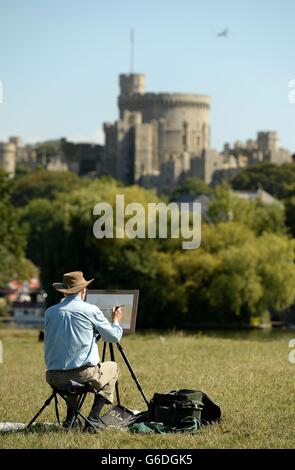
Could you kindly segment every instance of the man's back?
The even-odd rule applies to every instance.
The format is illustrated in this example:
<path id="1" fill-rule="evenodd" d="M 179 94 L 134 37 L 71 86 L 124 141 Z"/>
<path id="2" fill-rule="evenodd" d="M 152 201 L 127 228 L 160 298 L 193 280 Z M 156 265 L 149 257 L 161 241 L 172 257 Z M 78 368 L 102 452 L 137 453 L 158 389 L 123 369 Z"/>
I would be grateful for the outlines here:
<path id="1" fill-rule="evenodd" d="M 103 340 L 110 342 L 117 342 L 121 339 L 122 333 L 122 329 L 118 322 L 115 322 L 111 325 L 97 306 L 82 301 L 81 297 L 78 293 L 77 295 L 69 295 L 58 304 L 53 306 L 46 310 L 45 315 L 45 335 L 44 339 L 45 355 L 45 361 L 47 370 L 65 370 L 74 369 L 85 366 L 93 366 L 98 364 L 99 360 L 98 350 L 96 344 L 96 336 L 99 332 Z"/>

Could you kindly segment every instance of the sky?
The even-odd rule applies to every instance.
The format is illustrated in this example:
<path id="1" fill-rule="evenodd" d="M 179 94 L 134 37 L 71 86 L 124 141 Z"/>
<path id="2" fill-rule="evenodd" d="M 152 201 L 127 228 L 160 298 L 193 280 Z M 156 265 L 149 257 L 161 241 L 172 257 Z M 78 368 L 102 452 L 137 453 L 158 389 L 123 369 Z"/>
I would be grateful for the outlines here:
<path id="1" fill-rule="evenodd" d="M 12 135 L 18 135 L 27 143 L 62 137 L 75 141 L 103 142 L 103 122 L 113 122 L 118 118 L 117 97 L 119 92 L 118 74 L 130 72 L 130 28 L 135 29 L 135 72 L 146 74 L 148 92 L 179 92 L 211 95 L 212 100 L 210 116 L 212 146 L 220 151 L 224 143 L 253 138 L 259 130 L 278 130 L 281 145 L 295 153 L 295 104 L 289 101 L 289 81 L 295 78 L 295 0 L 124 0 L 0 0 L 0 83 L 3 89 L 3 99 L 0 105 L 0 142 Z M 228 37 L 217 37 L 216 33 L 226 28 L 230 29 Z"/>

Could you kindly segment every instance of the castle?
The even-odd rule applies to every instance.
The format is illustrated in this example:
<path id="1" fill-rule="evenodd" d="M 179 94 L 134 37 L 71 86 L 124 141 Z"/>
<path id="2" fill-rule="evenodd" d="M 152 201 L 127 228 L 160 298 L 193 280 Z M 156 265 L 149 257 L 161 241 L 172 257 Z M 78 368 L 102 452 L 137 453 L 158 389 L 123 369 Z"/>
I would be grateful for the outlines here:
<path id="1" fill-rule="evenodd" d="M 104 123 L 105 142 L 102 171 L 106 174 L 110 174 L 128 184 L 137 183 L 145 187 L 155 187 L 163 191 L 171 189 L 181 176 L 202 173 L 202 157 L 210 151 L 210 131 L 209 122 L 210 100 L 209 96 L 178 93 L 145 93 L 145 76 L 140 74 L 121 75 L 120 76 L 120 93 L 118 101 L 120 118 L 114 124 Z"/>
<path id="2" fill-rule="evenodd" d="M 182 178 L 195 176 L 209 183 L 230 179 L 243 168 L 262 161 L 267 161 L 278 164 L 292 161 L 291 153 L 287 150 L 279 148 L 277 132 L 258 132 L 256 140 L 248 140 L 245 144 L 237 140 L 232 147 L 228 142 L 220 153 L 211 148 L 209 116 L 211 103 L 210 97 L 205 95 L 177 93 L 150 93 L 145 91 L 145 75 L 132 73 L 119 75 L 120 93 L 118 100 L 119 118 L 115 123 L 104 123 L 105 145 L 79 144 L 68 143 L 65 139 L 60 139 L 60 152 L 49 156 L 39 152 L 32 146 L 21 146 L 18 138 L 10 138 L 9 143 L 0 143 L 0 164 L 5 172 L 13 176 L 16 163 L 21 163 L 33 168 L 38 164 L 50 170 L 68 168 L 80 174 L 88 174 L 92 176 L 110 175 L 126 184 L 138 184 L 147 188 L 155 188 L 160 192 L 171 192 Z"/>
<path id="3" fill-rule="evenodd" d="M 209 183 L 230 178 L 243 168 L 261 161 L 267 161 L 279 164 L 292 161 L 290 151 L 278 148 L 278 137 L 276 132 L 258 132 L 256 140 L 249 140 L 244 144 L 237 140 L 232 148 L 226 143 L 221 154 L 211 148 L 209 117 L 211 101 L 210 97 L 203 95 L 176 93 L 145 93 L 145 76 L 141 74 L 121 74 L 120 79 L 120 94 L 118 99 L 119 113 L 119 120 L 112 124 L 104 123 L 105 144 L 101 171 L 129 184 L 137 183 L 145 187 L 155 187 L 162 192 L 171 191 L 182 177 L 195 176 Z"/>

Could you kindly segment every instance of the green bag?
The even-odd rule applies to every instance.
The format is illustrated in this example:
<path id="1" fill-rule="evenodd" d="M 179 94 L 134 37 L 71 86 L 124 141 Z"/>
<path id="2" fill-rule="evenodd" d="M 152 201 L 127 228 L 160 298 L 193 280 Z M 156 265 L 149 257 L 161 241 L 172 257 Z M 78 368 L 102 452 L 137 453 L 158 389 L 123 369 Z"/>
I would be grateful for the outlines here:
<path id="1" fill-rule="evenodd" d="M 194 418 L 203 425 L 211 423 L 215 421 L 219 421 L 221 417 L 221 410 L 204 392 L 195 390 L 185 389 L 175 390 L 163 394 L 155 393 L 149 405 L 149 421 L 157 422 L 170 427 L 181 427 L 184 419 L 188 417 Z"/>

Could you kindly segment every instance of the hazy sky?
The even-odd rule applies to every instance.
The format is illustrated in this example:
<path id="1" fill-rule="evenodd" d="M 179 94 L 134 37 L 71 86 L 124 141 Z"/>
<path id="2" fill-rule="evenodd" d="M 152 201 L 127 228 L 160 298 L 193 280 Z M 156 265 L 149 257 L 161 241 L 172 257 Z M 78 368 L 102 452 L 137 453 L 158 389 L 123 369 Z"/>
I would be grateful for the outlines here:
<path id="1" fill-rule="evenodd" d="M 212 146 L 220 149 L 225 141 L 255 137 L 257 130 L 278 130 L 282 146 L 295 152 L 295 105 L 288 101 L 288 81 L 295 77 L 295 0 L 289 0 L 114 0 L 0 0 L 0 79 L 4 88 L 3 102 L 0 106 L 0 141 L 11 135 L 19 135 L 27 142 L 65 136 L 72 140 L 103 141 L 102 122 L 117 119 L 118 73 L 129 72 L 129 32 L 131 27 L 135 27 L 135 71 L 146 74 L 148 91 L 205 93 L 212 97 L 211 119 Z M 230 33 L 227 38 L 218 38 L 215 33 L 229 27 Z"/>

